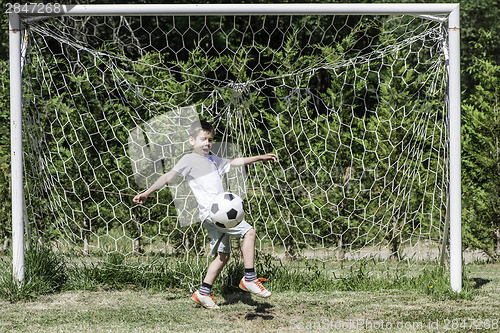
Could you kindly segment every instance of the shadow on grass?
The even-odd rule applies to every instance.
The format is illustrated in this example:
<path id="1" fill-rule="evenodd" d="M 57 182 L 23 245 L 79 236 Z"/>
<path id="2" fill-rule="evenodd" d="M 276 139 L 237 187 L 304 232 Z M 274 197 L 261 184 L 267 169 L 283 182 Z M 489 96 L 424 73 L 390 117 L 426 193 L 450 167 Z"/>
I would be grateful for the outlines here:
<path id="1" fill-rule="evenodd" d="M 478 278 L 470 278 L 469 281 L 470 285 L 474 288 L 472 289 L 479 289 L 483 287 L 485 285 L 491 282 L 492 281 L 488 279 Z"/>
<path id="2" fill-rule="evenodd" d="M 258 319 L 265 320 L 273 320 L 274 316 L 268 311 L 274 307 L 274 306 L 268 302 L 255 300 L 250 293 L 246 292 L 234 292 L 225 294 L 223 294 L 225 301 L 222 305 L 228 305 L 235 304 L 240 302 L 249 306 L 254 307 L 254 310 L 249 312 L 245 315 L 245 319 L 250 321 Z"/>

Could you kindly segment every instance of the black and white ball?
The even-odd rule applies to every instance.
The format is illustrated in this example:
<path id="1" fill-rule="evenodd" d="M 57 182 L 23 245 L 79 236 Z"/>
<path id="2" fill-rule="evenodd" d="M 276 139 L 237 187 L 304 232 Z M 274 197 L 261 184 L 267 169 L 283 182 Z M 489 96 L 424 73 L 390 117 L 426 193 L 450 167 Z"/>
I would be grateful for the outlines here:
<path id="1" fill-rule="evenodd" d="M 216 196 L 213 200 L 210 207 L 210 218 L 217 226 L 227 228 L 231 228 L 237 225 L 244 219 L 245 213 L 243 201 L 240 197 L 235 194 L 229 192 L 225 192 Z"/>

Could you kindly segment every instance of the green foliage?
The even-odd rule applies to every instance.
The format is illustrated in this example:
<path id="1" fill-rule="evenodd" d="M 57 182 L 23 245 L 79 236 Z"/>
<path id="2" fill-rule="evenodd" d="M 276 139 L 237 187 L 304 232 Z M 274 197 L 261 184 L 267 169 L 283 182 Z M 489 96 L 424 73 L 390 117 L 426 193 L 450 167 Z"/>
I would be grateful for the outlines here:
<path id="1" fill-rule="evenodd" d="M 355 248 L 369 240 L 392 243 L 397 250 L 402 235 L 408 236 L 420 228 L 431 228 L 438 238 L 440 230 L 434 226 L 444 217 L 424 214 L 434 203 L 426 188 L 417 188 L 413 193 L 402 193 L 400 185 L 412 179 L 425 179 L 430 185 L 442 182 L 444 166 L 435 160 L 442 138 L 435 136 L 420 148 L 425 156 L 396 165 L 398 154 L 405 146 L 417 146 L 430 128 L 429 121 L 440 123 L 446 116 L 439 112 L 434 119 L 412 99 L 417 92 L 432 98 L 444 98 L 431 89 L 417 90 L 427 82 L 435 79 L 415 65 L 417 42 L 401 56 L 406 62 L 396 63 L 394 55 L 349 69 L 337 77 L 324 68 L 312 74 L 300 73 L 304 68 L 337 63 L 347 59 L 352 50 L 369 45 L 370 41 L 361 37 L 363 30 L 388 31 L 395 27 L 354 17 L 337 26 L 357 26 L 351 33 L 341 28 L 326 35 L 339 38 L 338 44 L 326 46 L 313 38 L 312 27 L 326 18 L 306 18 L 296 21 L 289 17 L 266 19 L 254 16 L 251 26 L 258 34 L 254 43 L 229 33 L 239 23 L 229 19 L 213 18 L 192 18 L 190 22 L 169 18 L 146 18 L 141 22 L 132 22 L 134 29 L 162 26 L 166 32 L 175 26 L 190 44 L 172 36 L 170 50 L 164 52 L 166 40 L 162 34 L 139 34 L 139 43 L 156 45 L 139 54 L 136 50 L 124 49 L 134 63 L 119 59 L 124 45 L 101 44 L 99 38 L 84 37 L 97 50 L 106 50 L 108 56 L 98 57 L 82 52 L 78 54 L 80 62 L 72 67 L 59 59 L 44 59 L 47 68 L 58 68 L 51 77 L 57 85 L 63 81 L 67 92 L 57 95 L 51 81 L 42 80 L 24 95 L 29 104 L 26 117 L 31 126 L 27 132 L 26 149 L 34 160 L 26 159 L 29 192 L 37 195 L 27 198 L 34 229 L 47 240 L 60 239 L 63 233 L 79 246 L 93 233 L 120 230 L 121 235 L 134 239 L 162 234 L 161 239 L 179 249 L 185 242 L 198 249 L 203 239 L 198 228 L 179 230 L 168 191 L 160 192 L 157 199 L 140 212 L 121 194 L 124 188 L 130 188 L 132 169 L 124 151 L 129 133 L 141 121 L 163 112 L 163 107 L 216 103 L 220 109 L 203 115 L 217 121 L 219 133 L 227 133 L 237 116 L 243 129 L 250 124 L 260 124 L 249 137 L 259 145 L 244 148 L 247 155 L 273 151 L 279 155 L 281 168 L 266 179 L 257 181 L 254 176 L 264 174 L 267 166 L 259 165 L 248 168 L 250 187 L 263 187 L 263 193 L 252 193 L 248 200 L 254 212 L 264 211 L 266 222 L 249 213 L 249 219 L 256 227 L 281 240 L 289 255 L 311 244 L 333 245 L 340 239 Z M 491 250 L 496 244 L 495 230 L 500 229 L 500 181 L 498 95 L 499 78 L 497 2 L 463 1 L 465 92 L 463 111 L 464 236 L 466 246 L 482 249 L 495 258 Z M 8 62 L 0 60 L 0 240 L 11 235 L 8 75 Z M 141 284 L 142 275 L 113 268 L 124 259 L 112 254 L 109 265 L 74 270 L 92 287 L 114 280 L 118 284 Z M 271 265 L 278 279 L 298 279 L 299 272 L 312 282 L 297 281 L 304 290 L 328 283 L 326 278 L 310 267 L 290 272 Z M 259 79 L 283 76 L 265 87 L 246 87 L 242 91 L 212 84 L 216 81 L 240 83 L 249 80 L 251 73 Z M 348 289 L 371 284 L 362 267 L 336 287 Z M 346 185 L 341 183 L 345 167 L 358 164 L 360 168 L 376 166 L 372 170 L 358 174 Z M 393 233 L 383 234 L 374 230 L 375 222 L 393 213 L 395 218 L 383 221 L 393 228 Z M 410 224 L 397 207 L 406 203 L 416 217 Z M 269 106 L 260 92 L 274 89 L 277 97 Z M 286 26 L 291 22 L 291 29 L 268 36 L 267 28 Z M 33 180 L 41 174 L 58 180 L 58 184 Z M 416 170 L 406 178 L 397 174 L 397 168 Z M 298 81 L 297 94 L 290 97 L 286 89 L 294 84 Z M 276 115 L 261 111 L 268 108 L 278 112 L 292 108 L 290 113 Z M 385 175 L 391 186 L 377 182 L 378 175 Z M 408 141 L 405 128 L 413 128 L 416 135 Z M 232 46 L 231 53 L 219 55 L 226 43 Z M 160 275 L 149 275 L 151 281 L 165 282 Z M 384 38 L 395 39 L 399 31 L 393 30 Z M 195 34 L 193 27 L 205 24 L 204 30 Z M 317 170 L 320 165 L 333 165 L 332 170 Z M 39 281 L 25 286 L 39 291 Z M 439 103 L 429 103 L 427 109 L 440 109 Z M 101 27 L 94 31 L 96 37 L 107 32 Z M 327 147 L 340 147 L 333 153 L 327 153 Z M 46 100 L 35 98 L 42 95 L 52 96 Z M 302 54 L 297 46 L 312 52 Z M 423 118 L 413 118 L 415 109 Z M 7 46 L 4 33 L 0 45 Z M 7 59 L 4 46 L 0 58 Z M 218 98 L 209 99 L 215 89 Z M 242 268 L 232 266 L 235 275 Z M 383 206 L 389 201 L 396 202 L 393 206 Z M 112 25 L 119 18 L 109 18 Z M 351 142 L 350 148 L 340 142 Z M 133 89 L 124 89 L 123 82 Z M 332 128 L 339 135 L 330 135 Z M 175 267 L 182 272 L 187 267 Z M 50 161 L 46 166 L 39 161 Z"/>
<path id="2" fill-rule="evenodd" d="M 116 261 L 116 256 L 108 262 L 81 264 L 69 266 L 68 270 L 69 274 L 67 282 L 64 287 L 67 290 L 119 290 L 133 288 L 143 288 L 156 291 L 164 291 L 169 288 L 184 288 L 189 290 L 189 285 L 185 285 L 183 277 L 190 276 L 193 272 L 188 262 L 182 261 L 174 263 L 164 260 L 156 262 L 154 265 L 146 265 L 134 264 L 126 266 L 122 265 L 121 260 Z"/>
<path id="3" fill-rule="evenodd" d="M 12 268 L 12 257 L 8 261 L 0 258 L 0 297 L 7 299 L 12 302 L 24 300 L 28 300 L 39 295 L 52 293 L 61 291 L 68 277 L 66 269 L 66 264 L 63 258 L 45 246 L 32 242 L 27 248 L 25 252 L 25 281 L 20 285 L 14 278 Z"/>
<path id="4" fill-rule="evenodd" d="M 462 281 L 462 289 L 458 294 L 450 289 L 450 278 L 449 273 L 446 273 L 444 269 L 439 267 L 431 267 L 421 272 L 412 282 L 410 278 L 410 284 L 418 284 L 418 288 L 427 294 L 439 299 L 473 299 L 477 294 L 477 286 L 475 281 L 467 278 L 467 272 L 464 273 L 464 277 Z"/>
<path id="5" fill-rule="evenodd" d="M 9 260 L 0 259 L 0 297 L 13 302 L 28 300 L 41 295 L 71 290 L 114 290 L 139 289 L 164 292 L 169 289 L 182 289 L 189 292 L 198 286 L 187 282 L 186 277 L 205 275 L 207 266 L 173 257 L 153 261 L 149 264 L 135 264 L 123 265 L 123 257 L 111 256 L 108 261 L 72 264 L 53 251 L 39 245 L 29 247 L 26 259 L 26 282 L 20 288 L 14 281 Z M 321 262 L 313 260 L 305 260 L 301 263 L 277 261 L 268 255 L 259 253 L 256 264 L 259 275 L 270 278 L 266 285 L 272 292 L 295 291 L 293 292 L 334 290 L 343 291 L 415 290 L 439 299 L 472 299 L 476 294 L 475 290 L 479 287 L 474 280 L 464 279 L 463 291 L 457 294 L 451 291 L 449 284 L 449 274 L 440 268 L 430 267 L 408 275 L 406 271 L 396 269 L 392 273 L 378 272 L 373 261 L 360 261 L 344 272 L 342 276 L 336 276 Z M 225 295 L 233 294 L 238 291 L 238 284 L 243 274 L 243 262 L 232 259 L 225 268 L 214 286 L 214 290 Z"/>
<path id="6" fill-rule="evenodd" d="M 463 126 L 462 130 L 463 140 L 462 158 L 464 178 L 463 187 L 464 197 L 464 230 L 465 244 L 473 248 L 480 248 L 494 258 L 498 256 L 498 252 L 492 254 L 491 249 L 497 247 L 497 237 L 494 232 L 500 229 L 500 116 L 499 112 L 500 102 L 500 67 L 488 53 L 496 38 L 494 32 L 481 29 L 478 32 L 478 40 L 472 43 L 477 52 L 467 70 L 476 83 L 469 93 L 469 97 L 463 102 Z"/>
<path id="7" fill-rule="evenodd" d="M 422 176 L 435 183 L 441 183 L 438 172 L 440 155 L 439 138 L 427 147 L 420 146 L 426 137 L 417 133 L 432 131 L 435 124 L 426 119 L 428 109 L 442 107 L 413 99 L 417 94 L 436 98 L 428 84 L 436 80 L 423 64 L 432 60 L 420 41 L 414 41 L 409 49 L 387 52 L 369 63 L 362 60 L 381 45 L 394 45 L 409 19 L 376 17 L 281 17 L 251 17 L 247 28 L 241 22 L 223 17 L 191 18 L 187 21 L 170 17 L 147 17 L 130 21 L 130 25 L 145 32 L 137 35 L 137 45 L 133 47 L 120 29 L 116 43 L 108 42 L 105 27 L 118 25 L 117 19 L 89 18 L 96 30 L 75 22 L 76 29 L 64 37 L 71 40 L 80 36 L 89 47 L 81 49 L 70 43 L 58 46 L 46 32 L 35 37 L 33 43 L 48 44 L 47 53 L 58 54 L 62 50 L 67 58 L 75 57 L 79 61 L 72 62 L 32 51 L 25 74 L 34 81 L 42 77 L 51 77 L 26 91 L 27 117 L 31 126 L 25 133 L 29 151 L 26 160 L 30 214 L 35 230 L 50 239 L 69 238 L 69 242 L 81 247 L 87 241 L 102 242 L 113 231 L 122 229 L 117 238 L 139 239 L 155 237 L 161 231 L 160 239 L 177 248 L 183 242 L 200 249 L 203 239 L 189 230 L 180 231 L 171 209 L 172 197 L 164 190 L 142 207 L 134 207 L 130 200 L 121 196 L 122 191 L 136 191 L 131 164 L 126 149 L 130 132 L 166 110 L 194 104 L 212 121 L 225 140 L 238 142 L 244 155 L 255 155 L 271 151 L 280 156 L 280 168 L 272 175 L 266 175 L 266 165 L 256 165 L 249 168 L 249 189 L 262 188 L 247 198 L 250 207 L 249 220 L 259 228 L 265 228 L 270 237 L 282 239 L 287 252 L 292 255 L 302 248 L 319 245 L 326 247 L 343 242 L 353 248 L 372 243 L 391 242 L 395 252 L 399 247 L 397 239 L 411 235 L 415 229 L 429 229 L 435 221 L 418 212 L 433 208 L 431 194 L 409 185 Z M 419 159 L 399 160 L 399 152 L 413 145 L 430 152 L 421 167 Z M 144 31 L 160 25 L 169 35 L 168 43 Z M 348 183 L 342 182 L 343 171 L 350 166 L 359 171 Z M 63 27 L 64 22 L 47 23 L 48 31 Z M 389 225 L 395 232 L 384 235 L 379 227 Z M 243 32 L 246 28 L 256 32 L 251 42 Z M 401 172 L 421 168 L 417 174 Z M 264 209 L 268 218 L 264 221 L 260 213 Z M 96 240 L 96 232 L 106 233 Z M 36 68 L 42 62 L 45 72 Z M 417 33 L 425 29 L 417 24 Z M 377 174 L 384 176 L 391 181 L 382 180 Z M 443 210 L 442 202 L 434 205 Z M 36 36 L 37 24 L 31 30 Z M 357 60 L 350 66 L 354 54 Z M 404 216 L 410 210 L 411 218 Z"/>
<path id="8" fill-rule="evenodd" d="M 8 62 L 4 60 L 0 60 L 0 240 L 11 237 L 11 201 L 10 184 L 11 180 L 10 171 L 10 118 L 9 79 L 9 70 Z"/>
<path id="9" fill-rule="evenodd" d="M 461 19 L 461 56 L 463 67 L 461 80 L 463 89 L 463 93 L 466 99 L 479 82 L 477 76 L 468 70 L 478 58 L 488 57 L 492 63 L 498 65 L 500 64 L 500 24 L 498 20 L 500 13 L 500 4 L 498 0 L 494 0 L 490 2 L 467 0 L 460 1 Z M 482 43 L 482 47 L 478 48 L 475 42 L 481 39 L 485 39 L 485 31 L 488 35 L 488 42 Z"/>

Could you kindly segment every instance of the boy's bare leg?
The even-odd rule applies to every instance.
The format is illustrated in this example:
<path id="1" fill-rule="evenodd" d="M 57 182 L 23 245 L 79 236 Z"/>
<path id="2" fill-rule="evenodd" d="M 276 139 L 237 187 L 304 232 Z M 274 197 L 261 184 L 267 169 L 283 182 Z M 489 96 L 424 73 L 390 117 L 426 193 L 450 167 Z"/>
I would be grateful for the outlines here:
<path id="1" fill-rule="evenodd" d="M 203 282 L 213 285 L 216 279 L 220 273 L 222 269 L 227 263 L 229 261 L 230 255 L 231 254 L 219 252 L 217 256 L 212 262 L 209 266 L 207 273 Z"/>
<path id="2" fill-rule="evenodd" d="M 243 255 L 244 268 L 254 268 L 255 246 L 256 233 L 254 229 L 250 229 L 245 235 L 241 246 L 242 255 Z"/>
<path id="3" fill-rule="evenodd" d="M 211 295 L 211 289 L 214 282 L 229 259 L 230 255 L 229 253 L 225 253 L 219 252 L 216 258 L 212 262 L 209 266 L 207 273 L 203 282 L 199 290 L 195 291 L 191 297 L 193 301 L 202 306 L 209 309 L 215 309 L 219 308 L 215 300 Z"/>
<path id="4" fill-rule="evenodd" d="M 240 282 L 239 287 L 243 290 L 250 292 L 256 296 L 266 298 L 271 296 L 271 292 L 264 288 L 260 281 L 267 281 L 267 279 L 257 278 L 257 276 L 254 268 L 255 246 L 256 233 L 254 229 L 251 229 L 245 234 L 241 248 L 243 256 L 244 265 L 245 269 L 245 275 Z"/>

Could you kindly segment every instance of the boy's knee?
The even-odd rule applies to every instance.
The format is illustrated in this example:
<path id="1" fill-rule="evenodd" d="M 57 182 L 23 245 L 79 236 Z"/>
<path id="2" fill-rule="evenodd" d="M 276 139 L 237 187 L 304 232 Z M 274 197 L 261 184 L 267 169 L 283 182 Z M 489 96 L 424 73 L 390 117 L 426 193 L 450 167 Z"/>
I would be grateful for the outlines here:
<path id="1" fill-rule="evenodd" d="M 248 230 L 244 237 L 244 239 L 251 238 L 255 239 L 256 235 L 256 233 L 255 229 L 251 229 L 249 230 Z"/>

